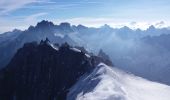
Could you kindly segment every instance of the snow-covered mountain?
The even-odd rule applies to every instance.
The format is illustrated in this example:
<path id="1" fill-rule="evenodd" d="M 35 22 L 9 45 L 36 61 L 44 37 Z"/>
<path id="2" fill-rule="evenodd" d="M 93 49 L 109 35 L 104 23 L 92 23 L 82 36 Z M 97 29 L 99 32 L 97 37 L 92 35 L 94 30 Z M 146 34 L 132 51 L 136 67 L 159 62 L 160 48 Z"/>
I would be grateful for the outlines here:
<path id="1" fill-rule="evenodd" d="M 111 67 L 103 63 L 101 63 L 89 74 L 87 74 L 80 78 L 80 79 L 70 90 L 70 91 L 67 96 L 67 100 L 169 100 L 170 96 L 170 86 L 154 82 L 149 81 L 145 79 L 138 77 L 128 73 L 126 73 L 114 67 Z"/>

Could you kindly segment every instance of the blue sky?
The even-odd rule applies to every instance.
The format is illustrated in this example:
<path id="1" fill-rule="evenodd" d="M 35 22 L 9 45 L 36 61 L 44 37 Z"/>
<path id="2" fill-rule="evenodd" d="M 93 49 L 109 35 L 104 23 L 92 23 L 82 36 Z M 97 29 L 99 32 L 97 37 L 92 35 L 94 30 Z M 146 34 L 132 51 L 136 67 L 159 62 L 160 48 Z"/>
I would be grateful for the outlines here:
<path id="1" fill-rule="evenodd" d="M 34 25 L 39 21 L 43 20 L 43 19 L 52 21 L 56 24 L 59 24 L 61 22 L 69 22 L 73 24 L 83 24 L 88 26 L 92 26 L 96 27 L 100 26 L 104 24 L 108 24 L 114 27 L 120 27 L 124 25 L 126 25 L 133 28 L 134 27 L 145 28 L 152 24 L 159 27 L 164 26 L 169 26 L 170 20 L 170 0 L 1 0 L 0 3 L 0 32 L 2 32 L 14 29 L 14 28 L 25 29 L 30 25 Z"/>

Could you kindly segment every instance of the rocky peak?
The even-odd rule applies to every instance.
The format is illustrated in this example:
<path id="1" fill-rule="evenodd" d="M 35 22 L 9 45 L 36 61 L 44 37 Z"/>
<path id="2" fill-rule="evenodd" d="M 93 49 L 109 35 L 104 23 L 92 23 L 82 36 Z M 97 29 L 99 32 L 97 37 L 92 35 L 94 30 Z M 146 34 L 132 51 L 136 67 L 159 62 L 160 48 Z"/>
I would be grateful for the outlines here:
<path id="1" fill-rule="evenodd" d="M 53 27 L 54 25 L 52 22 L 44 20 L 40 21 L 42 22 L 37 23 L 36 27 L 42 27 L 40 28 L 49 27 Z"/>
<path id="2" fill-rule="evenodd" d="M 63 31 L 64 33 L 68 33 L 73 32 L 72 28 L 70 24 L 71 23 L 64 22 L 66 23 L 60 23 L 62 24 L 58 25 L 58 29 Z"/>
<path id="3" fill-rule="evenodd" d="M 69 91 L 69 90 L 77 81 L 81 76 L 85 74 L 90 72 L 99 62 L 103 62 L 102 58 L 93 56 L 87 56 L 87 54 L 82 51 L 70 46 L 66 43 L 62 45 L 57 47 L 56 45 L 51 44 L 47 38 L 45 39 L 47 40 L 42 40 L 39 45 L 37 42 L 28 43 L 26 44 L 21 48 L 19 49 L 9 64 L 4 69 L 0 71 L 0 99 L 3 100 L 13 100 L 15 97 L 15 100 L 56 100 L 54 99 L 61 100 L 66 100 L 66 96 Z"/>

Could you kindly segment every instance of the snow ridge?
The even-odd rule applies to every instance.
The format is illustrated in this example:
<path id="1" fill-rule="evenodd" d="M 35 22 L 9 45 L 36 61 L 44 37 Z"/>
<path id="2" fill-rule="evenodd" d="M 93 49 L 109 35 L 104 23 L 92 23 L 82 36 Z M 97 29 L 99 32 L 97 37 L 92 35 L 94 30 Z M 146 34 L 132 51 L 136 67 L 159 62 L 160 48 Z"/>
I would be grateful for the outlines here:
<path id="1" fill-rule="evenodd" d="M 89 74 L 84 76 L 71 88 L 69 94 L 68 92 L 67 99 L 70 100 L 169 100 L 170 96 L 170 86 L 165 85 L 158 83 L 149 81 L 139 77 L 132 75 L 129 74 L 115 68 L 113 68 L 102 63 L 100 63 L 93 71 L 93 72 Z"/>

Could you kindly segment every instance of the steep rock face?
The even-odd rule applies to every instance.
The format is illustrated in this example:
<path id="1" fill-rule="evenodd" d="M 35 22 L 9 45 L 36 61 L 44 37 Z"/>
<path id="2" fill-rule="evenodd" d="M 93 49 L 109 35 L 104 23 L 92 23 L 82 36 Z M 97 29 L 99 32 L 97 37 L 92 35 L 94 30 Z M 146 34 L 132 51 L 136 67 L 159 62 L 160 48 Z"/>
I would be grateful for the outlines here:
<path id="1" fill-rule="evenodd" d="M 65 100 L 70 87 L 74 85 L 76 82 L 83 74 L 88 73 L 100 62 L 99 59 L 95 59 L 94 57 L 84 53 L 84 52 L 75 48 L 71 47 L 66 43 L 58 47 L 52 44 L 47 40 L 45 41 L 41 41 L 39 45 L 35 42 L 29 43 L 24 45 L 24 47 L 18 50 L 14 57 L 9 64 L 5 68 L 0 71 L 0 100 Z"/>

